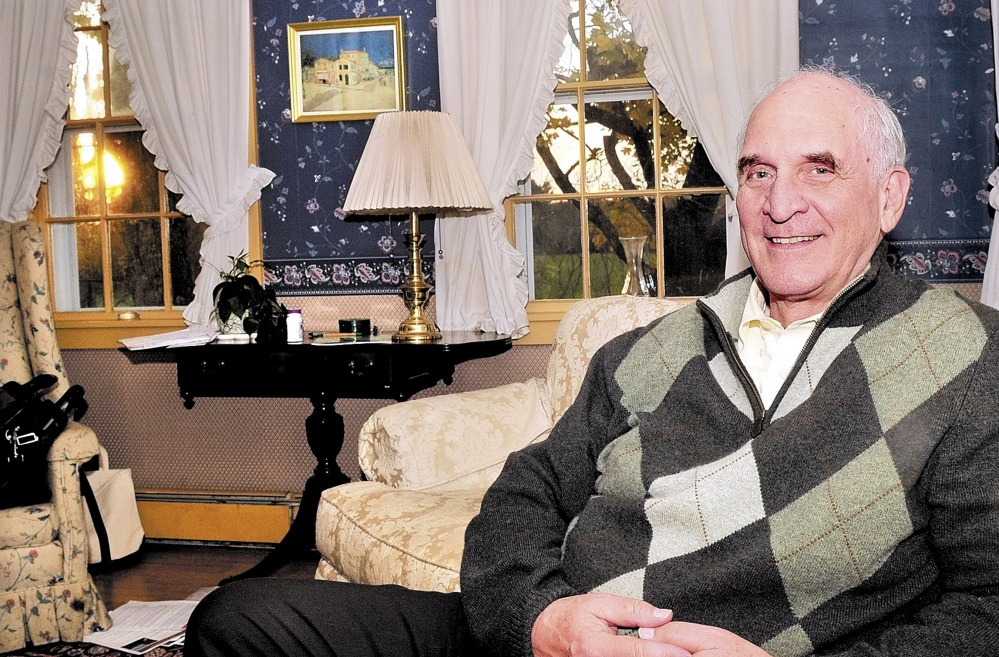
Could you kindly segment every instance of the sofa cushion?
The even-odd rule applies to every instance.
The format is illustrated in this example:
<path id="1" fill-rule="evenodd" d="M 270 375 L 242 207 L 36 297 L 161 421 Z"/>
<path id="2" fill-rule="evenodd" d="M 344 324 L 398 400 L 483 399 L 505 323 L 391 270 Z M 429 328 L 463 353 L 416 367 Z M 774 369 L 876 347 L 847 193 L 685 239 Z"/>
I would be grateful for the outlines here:
<path id="1" fill-rule="evenodd" d="M 58 528 L 58 520 L 54 506 L 51 502 L 32 506 L 18 507 L 0 510 L 0 550 L 5 550 L 12 547 L 21 548 L 33 548 L 52 543 L 57 536 Z M 61 570 L 61 564 L 55 571 Z"/>
<path id="2" fill-rule="evenodd" d="M 375 412 L 362 426 L 358 445 L 359 463 L 367 478 L 396 488 L 450 490 L 473 488 L 484 490 L 495 480 L 510 453 L 545 438 L 553 426 L 545 398 L 543 382 L 538 379 L 523 381 L 490 389 L 435 396 L 385 407 Z"/>
<path id="3" fill-rule="evenodd" d="M 376 482 L 356 482 L 328 489 L 323 493 L 318 513 L 316 532 L 317 548 L 335 571 L 350 581 L 358 583 L 396 584 L 413 589 L 451 592 L 459 589 L 458 573 L 460 568 L 466 525 L 479 512 L 483 490 L 447 491 L 418 491 L 392 488 Z"/>

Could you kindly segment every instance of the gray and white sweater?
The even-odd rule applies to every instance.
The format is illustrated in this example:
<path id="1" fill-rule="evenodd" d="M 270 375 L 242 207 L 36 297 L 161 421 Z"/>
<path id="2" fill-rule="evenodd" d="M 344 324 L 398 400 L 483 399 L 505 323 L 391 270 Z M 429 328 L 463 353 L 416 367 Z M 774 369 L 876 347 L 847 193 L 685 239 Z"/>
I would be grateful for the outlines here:
<path id="1" fill-rule="evenodd" d="M 600 591 L 638 598 L 674 611 L 676 619 L 725 627 L 780 657 L 810 655 L 999 656 L 999 313 L 953 294 L 890 273 L 879 253 L 866 275 L 834 301 L 813 332 L 780 393 L 767 411 L 736 352 L 735 341 L 752 277 L 751 271 L 730 279 L 711 296 L 608 343 L 593 359 L 579 396 L 546 441 L 512 455 L 468 529 L 461 578 L 464 605 L 472 633 L 481 644 L 502 655 L 531 655 L 530 632 L 537 615 L 557 597 Z"/>

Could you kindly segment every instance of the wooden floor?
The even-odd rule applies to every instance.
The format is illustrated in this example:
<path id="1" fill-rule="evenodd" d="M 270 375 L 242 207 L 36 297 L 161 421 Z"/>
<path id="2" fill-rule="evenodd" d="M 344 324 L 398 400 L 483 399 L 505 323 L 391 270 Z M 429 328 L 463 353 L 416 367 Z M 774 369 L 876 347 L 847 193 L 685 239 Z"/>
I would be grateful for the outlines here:
<path id="1" fill-rule="evenodd" d="M 135 563 L 118 567 L 106 572 L 95 572 L 93 577 L 108 609 L 114 609 L 131 600 L 150 601 L 177 600 L 185 599 L 201 589 L 216 586 L 222 578 L 243 572 L 261 560 L 269 549 L 219 546 L 197 546 L 147 543 Z M 281 569 L 273 576 L 295 578 L 313 578 L 318 560 L 318 552 L 309 557 L 294 561 Z"/>

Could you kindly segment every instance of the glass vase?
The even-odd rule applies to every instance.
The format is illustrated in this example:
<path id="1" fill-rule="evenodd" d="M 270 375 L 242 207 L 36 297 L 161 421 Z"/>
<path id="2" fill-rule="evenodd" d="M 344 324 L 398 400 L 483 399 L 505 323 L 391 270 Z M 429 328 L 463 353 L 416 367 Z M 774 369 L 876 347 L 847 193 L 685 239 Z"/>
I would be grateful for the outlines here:
<path id="1" fill-rule="evenodd" d="M 647 236 L 639 237 L 625 237 L 619 238 L 625 253 L 626 265 L 626 270 L 624 282 L 621 294 L 635 296 L 649 296 L 648 283 L 644 274 L 643 254 Z"/>

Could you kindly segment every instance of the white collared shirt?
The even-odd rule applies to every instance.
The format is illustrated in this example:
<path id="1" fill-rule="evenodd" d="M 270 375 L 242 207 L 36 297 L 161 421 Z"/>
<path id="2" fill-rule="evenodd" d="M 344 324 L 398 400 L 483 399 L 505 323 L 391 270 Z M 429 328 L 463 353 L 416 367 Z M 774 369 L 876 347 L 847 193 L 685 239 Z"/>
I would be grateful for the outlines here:
<path id="1" fill-rule="evenodd" d="M 770 316 L 765 297 L 758 281 L 754 281 L 749 293 L 739 331 L 738 352 L 760 394 L 765 408 L 769 408 L 801 352 L 811 333 L 824 311 L 809 317 L 798 320 L 785 327 Z"/>

